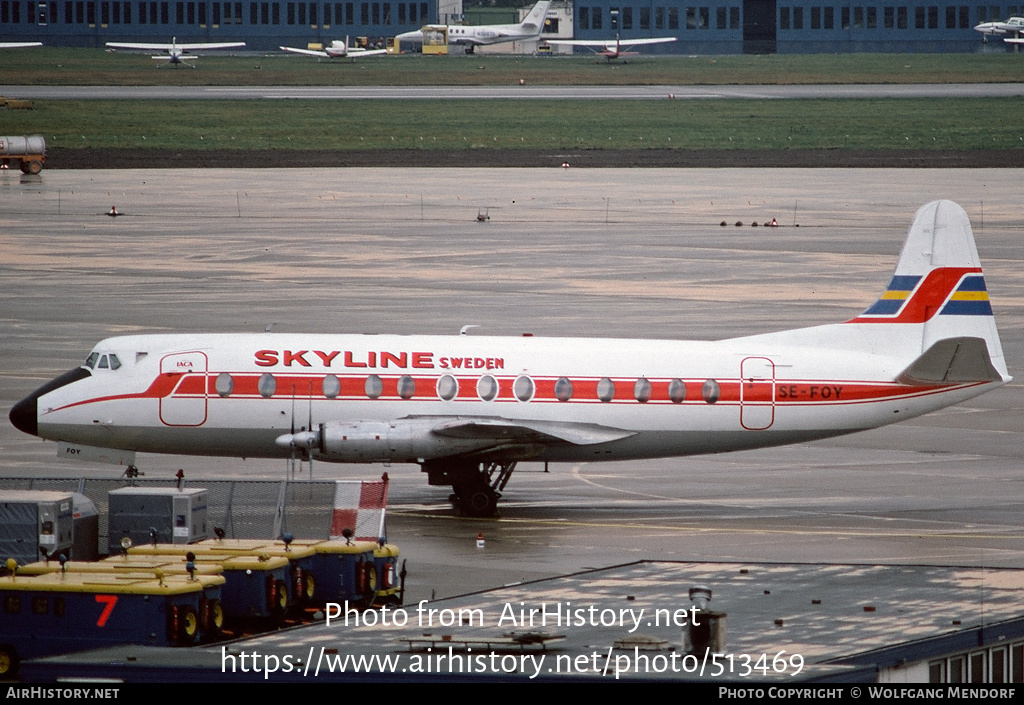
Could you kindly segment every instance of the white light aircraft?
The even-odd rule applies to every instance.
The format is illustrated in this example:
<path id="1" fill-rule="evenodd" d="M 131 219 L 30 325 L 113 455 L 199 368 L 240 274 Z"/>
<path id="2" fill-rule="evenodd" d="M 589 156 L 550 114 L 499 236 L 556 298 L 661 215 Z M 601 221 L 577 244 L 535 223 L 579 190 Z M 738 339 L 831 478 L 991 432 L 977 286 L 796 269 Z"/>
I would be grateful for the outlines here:
<path id="1" fill-rule="evenodd" d="M 489 25 L 468 26 L 464 25 L 452 25 L 437 27 L 429 25 L 423 29 L 401 34 L 396 37 L 401 42 L 423 42 L 423 30 L 438 29 L 446 29 L 449 44 L 464 45 L 466 54 L 473 54 L 476 46 L 524 40 L 538 39 L 544 27 L 546 14 L 550 5 L 550 0 L 541 0 L 532 9 L 520 24 Z"/>
<path id="2" fill-rule="evenodd" d="M 40 42 L 0 42 L 0 49 L 8 49 L 23 48 L 40 47 L 44 45 Z"/>
<path id="3" fill-rule="evenodd" d="M 150 57 L 158 61 L 165 61 L 171 64 L 187 64 L 186 62 L 198 60 L 197 56 L 188 54 L 189 51 L 225 49 L 232 48 L 241 48 L 245 46 L 245 42 L 206 43 L 178 44 L 175 36 L 170 44 L 106 42 L 106 46 L 112 49 L 122 49 L 164 52 L 160 55 Z"/>
<path id="4" fill-rule="evenodd" d="M 632 47 L 675 42 L 677 37 L 639 38 L 621 41 L 617 34 L 615 40 L 548 40 L 547 43 L 554 45 L 581 46 L 589 49 L 599 56 L 605 57 L 609 61 L 630 56 L 638 56 L 639 52 L 631 51 Z"/>
<path id="5" fill-rule="evenodd" d="M 366 57 L 387 54 L 387 49 L 375 49 L 371 50 L 360 47 L 349 46 L 348 41 L 348 35 L 344 42 L 336 40 L 322 50 L 317 50 L 305 49 L 281 46 L 280 49 L 284 51 L 303 55 L 314 56 L 322 58 L 351 58 Z"/>
<path id="6" fill-rule="evenodd" d="M 864 312 L 843 323 L 716 341 L 685 341 L 525 337 L 292 334 L 170 334 L 115 337 L 98 342 L 83 364 L 44 385 L 11 408 L 10 420 L 20 431 L 61 442 L 57 451 L 72 454 L 109 449 L 190 455 L 284 458 L 298 454 L 309 461 L 418 463 L 432 485 L 452 485 L 455 503 L 469 515 L 491 515 L 517 463 L 613 461 L 703 454 L 804 442 L 879 427 L 953 405 L 1010 381 L 968 217 L 956 203 L 936 200 L 918 210 L 892 278 L 881 297 Z"/>
<path id="7" fill-rule="evenodd" d="M 1019 33 L 1024 31 L 1024 17 L 1011 17 L 1005 21 L 994 21 L 981 23 L 975 26 L 974 30 L 979 32 L 986 36 L 996 34 L 1005 34 L 1009 32 Z"/>

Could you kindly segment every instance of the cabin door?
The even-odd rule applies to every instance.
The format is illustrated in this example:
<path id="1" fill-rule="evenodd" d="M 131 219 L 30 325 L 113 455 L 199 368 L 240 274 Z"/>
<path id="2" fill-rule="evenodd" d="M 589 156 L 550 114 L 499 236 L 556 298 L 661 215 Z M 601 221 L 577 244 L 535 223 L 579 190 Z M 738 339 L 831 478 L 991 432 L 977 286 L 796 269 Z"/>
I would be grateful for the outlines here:
<path id="1" fill-rule="evenodd" d="M 161 375 L 168 376 L 174 380 L 171 394 L 160 398 L 160 417 L 163 424 L 170 426 L 199 426 L 206 422 L 207 414 L 207 357 L 203 352 L 194 351 L 167 355 L 161 361 Z"/>
<path id="2" fill-rule="evenodd" d="M 774 423 L 775 377 L 775 365 L 770 359 L 761 357 L 748 357 L 741 362 L 740 400 L 740 421 L 743 428 L 749 430 L 763 430 L 768 428 Z"/>

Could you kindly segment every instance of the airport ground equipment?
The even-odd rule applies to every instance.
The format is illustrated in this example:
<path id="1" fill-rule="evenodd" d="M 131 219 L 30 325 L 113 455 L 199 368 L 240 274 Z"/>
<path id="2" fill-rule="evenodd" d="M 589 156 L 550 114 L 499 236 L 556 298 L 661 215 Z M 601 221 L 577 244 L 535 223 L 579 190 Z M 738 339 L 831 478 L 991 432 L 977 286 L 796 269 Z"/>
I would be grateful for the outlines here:
<path id="1" fill-rule="evenodd" d="M 0 136 L 0 167 L 8 168 L 11 163 L 18 163 L 22 172 L 26 174 L 39 174 L 46 160 L 46 153 L 45 138 L 41 135 L 32 135 L 30 136 Z"/>
<path id="2" fill-rule="evenodd" d="M 69 492 L 11 490 L 0 493 L 0 564 L 10 557 L 23 564 L 62 553 L 69 558 L 74 541 L 73 494 Z"/>
<path id="3" fill-rule="evenodd" d="M 109 507 L 108 554 L 115 555 L 121 552 L 121 541 L 126 537 L 131 539 L 132 544 L 155 543 L 189 544 L 209 537 L 207 516 L 208 496 L 207 491 L 201 488 L 145 487 L 132 486 L 110 491 L 108 495 Z"/>
<path id="4" fill-rule="evenodd" d="M 17 573 L 0 578 L 0 678 L 14 676 L 20 660 L 118 644 L 140 644 L 160 646 L 188 645 L 203 637 L 203 614 L 211 600 L 220 600 L 225 578 L 219 575 L 192 575 L 168 573 L 105 573 L 58 571 L 38 575 L 21 575 Z"/>

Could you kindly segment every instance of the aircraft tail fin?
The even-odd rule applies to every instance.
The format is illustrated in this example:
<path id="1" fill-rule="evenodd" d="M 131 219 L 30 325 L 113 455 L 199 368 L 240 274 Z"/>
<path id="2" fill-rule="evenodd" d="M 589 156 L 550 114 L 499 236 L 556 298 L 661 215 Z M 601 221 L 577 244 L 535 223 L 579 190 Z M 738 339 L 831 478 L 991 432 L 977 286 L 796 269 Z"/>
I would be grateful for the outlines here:
<path id="1" fill-rule="evenodd" d="M 546 15 L 551 2 L 550 0 L 539 0 L 527 15 L 519 27 L 525 32 L 530 32 L 538 36 L 543 31 Z"/>
<path id="2" fill-rule="evenodd" d="M 947 200 L 930 202 L 919 209 L 909 229 L 907 239 L 890 283 L 879 299 L 862 314 L 847 323 L 857 324 L 906 324 L 906 330 L 920 327 L 920 355 L 900 376 L 918 381 L 945 382 L 1009 379 L 988 293 L 968 216 L 958 204 Z"/>

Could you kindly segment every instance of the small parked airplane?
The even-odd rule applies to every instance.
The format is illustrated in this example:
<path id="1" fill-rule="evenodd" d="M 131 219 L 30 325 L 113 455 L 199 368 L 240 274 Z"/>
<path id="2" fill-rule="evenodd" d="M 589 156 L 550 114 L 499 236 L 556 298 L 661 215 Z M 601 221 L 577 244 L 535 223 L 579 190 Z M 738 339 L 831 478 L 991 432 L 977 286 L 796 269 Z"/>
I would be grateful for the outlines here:
<path id="1" fill-rule="evenodd" d="M 351 58 L 366 57 L 387 54 L 387 49 L 368 49 L 348 45 L 348 35 L 344 42 L 336 40 L 322 50 L 305 49 L 282 46 L 279 48 L 284 51 L 303 55 L 314 56 L 322 58 Z"/>
<path id="2" fill-rule="evenodd" d="M 194 55 L 189 55 L 188 51 L 239 48 L 246 46 L 244 42 L 209 43 L 177 44 L 175 36 L 170 44 L 106 42 L 106 46 L 112 49 L 121 49 L 165 52 L 163 54 L 150 57 L 158 61 L 165 61 L 171 64 L 182 64 L 191 61 L 195 61 L 198 57 Z"/>
<path id="3" fill-rule="evenodd" d="M 544 27 L 546 14 L 551 3 L 550 0 L 541 0 L 531 10 L 521 24 L 487 25 L 470 26 L 464 25 L 429 25 L 420 30 L 403 33 L 395 37 L 401 42 L 421 43 L 425 32 L 434 30 L 446 32 L 449 45 L 464 45 L 466 54 L 473 54 L 476 46 L 524 40 L 538 39 Z"/>
<path id="4" fill-rule="evenodd" d="M 677 37 L 640 38 L 622 41 L 617 34 L 615 40 L 547 40 L 548 44 L 555 45 L 578 46 L 586 47 L 599 56 L 605 57 L 609 61 L 629 56 L 638 56 L 639 52 L 629 51 L 636 46 L 649 45 L 673 42 L 677 41 Z"/>
<path id="5" fill-rule="evenodd" d="M 123 463 L 134 463 L 134 451 L 190 455 L 305 459 L 345 463 L 417 463 L 433 485 L 452 485 L 456 504 L 468 515 L 491 515 L 517 463 L 527 461 L 579 463 L 695 455 L 798 443 L 880 427 L 962 402 L 1010 382 L 969 219 L 961 207 L 950 201 L 934 201 L 917 210 L 893 276 L 881 297 L 860 315 L 842 323 L 715 341 L 693 341 L 475 336 L 424 336 L 263 333 L 129 335 L 99 341 L 82 365 L 54 379 L 14 405 L 8 417 L 23 432 L 59 442 L 58 454 L 85 458 L 118 448 Z"/>
<path id="6" fill-rule="evenodd" d="M 994 21 L 981 23 L 975 26 L 974 30 L 979 32 L 986 36 L 996 34 L 1004 34 L 1008 32 L 1013 32 L 1018 34 L 1024 30 L 1024 17 L 1011 17 L 1005 21 Z"/>

